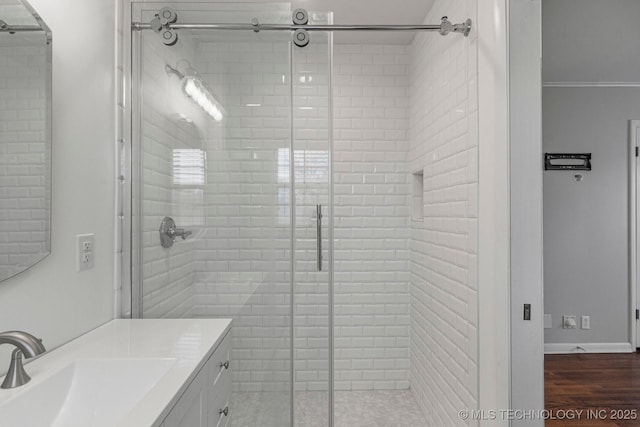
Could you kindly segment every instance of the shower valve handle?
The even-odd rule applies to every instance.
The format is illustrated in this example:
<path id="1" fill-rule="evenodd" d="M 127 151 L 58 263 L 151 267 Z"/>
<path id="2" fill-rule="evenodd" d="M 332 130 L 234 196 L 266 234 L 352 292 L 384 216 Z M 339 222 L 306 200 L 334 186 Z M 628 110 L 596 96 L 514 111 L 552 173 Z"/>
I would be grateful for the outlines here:
<path id="1" fill-rule="evenodd" d="M 172 228 L 168 230 L 167 229 L 167 234 L 175 240 L 178 237 L 180 237 L 184 240 L 192 234 L 192 232 L 190 231 L 186 231 L 185 229 L 181 228 Z"/>
<path id="2" fill-rule="evenodd" d="M 169 217 L 165 217 L 162 221 L 159 229 L 160 239 L 162 247 L 166 248 L 170 248 L 178 237 L 182 237 L 182 240 L 186 240 L 192 233 L 192 231 L 185 230 L 184 228 L 177 228 L 174 220 Z"/>

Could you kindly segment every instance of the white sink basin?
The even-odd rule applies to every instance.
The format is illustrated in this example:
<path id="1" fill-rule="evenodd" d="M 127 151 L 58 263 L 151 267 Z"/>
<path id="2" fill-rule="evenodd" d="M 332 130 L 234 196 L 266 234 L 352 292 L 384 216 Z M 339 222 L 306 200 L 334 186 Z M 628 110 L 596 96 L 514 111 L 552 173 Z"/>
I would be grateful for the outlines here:
<path id="1" fill-rule="evenodd" d="M 81 359 L 72 363 L 41 382 L 34 381 L 21 387 L 20 393 L 0 405 L 0 424 L 4 427 L 44 426 L 59 427 L 101 427 L 114 426 L 134 408 L 170 369 L 177 360 L 168 358 L 155 359 Z"/>

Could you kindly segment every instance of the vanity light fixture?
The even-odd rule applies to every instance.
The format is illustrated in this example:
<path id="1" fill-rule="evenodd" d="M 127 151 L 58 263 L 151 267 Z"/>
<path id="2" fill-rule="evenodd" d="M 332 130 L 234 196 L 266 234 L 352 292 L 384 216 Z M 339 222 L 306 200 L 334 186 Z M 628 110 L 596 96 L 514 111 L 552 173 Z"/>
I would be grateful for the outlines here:
<path id="1" fill-rule="evenodd" d="M 194 70 L 190 69 L 183 73 L 166 64 L 165 68 L 167 73 L 176 75 L 181 79 L 182 89 L 185 94 L 197 104 L 216 121 L 221 121 L 223 118 L 222 108 L 220 103 L 205 83 Z"/>

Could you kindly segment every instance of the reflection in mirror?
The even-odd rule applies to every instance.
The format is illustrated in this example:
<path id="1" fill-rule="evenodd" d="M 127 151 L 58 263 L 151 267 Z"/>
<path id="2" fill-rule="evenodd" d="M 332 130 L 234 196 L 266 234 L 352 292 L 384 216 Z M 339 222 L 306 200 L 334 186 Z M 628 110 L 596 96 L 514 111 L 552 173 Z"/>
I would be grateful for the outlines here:
<path id="1" fill-rule="evenodd" d="M 0 280 L 6 279 L 27 269 L 48 255 L 50 250 L 51 149 L 51 31 L 26 1 L 18 0 L 0 0 Z"/>

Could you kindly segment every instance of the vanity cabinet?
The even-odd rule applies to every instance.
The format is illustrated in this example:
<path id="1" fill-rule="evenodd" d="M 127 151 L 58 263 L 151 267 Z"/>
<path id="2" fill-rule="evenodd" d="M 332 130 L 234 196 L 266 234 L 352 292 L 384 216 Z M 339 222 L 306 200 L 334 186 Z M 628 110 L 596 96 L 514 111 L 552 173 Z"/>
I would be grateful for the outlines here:
<path id="1" fill-rule="evenodd" d="M 208 427 L 207 418 L 208 411 L 207 409 L 208 403 L 206 377 L 203 372 L 207 367 L 205 366 L 191 383 L 187 389 L 173 407 L 162 425 L 164 427 Z"/>
<path id="2" fill-rule="evenodd" d="M 231 417 L 230 404 L 232 382 L 231 375 L 231 333 L 229 332 L 209 360 L 209 364 L 206 393 L 209 397 L 209 401 L 207 418 L 208 423 L 206 427 L 225 427 L 230 424 L 229 421 Z"/>
<path id="3" fill-rule="evenodd" d="M 159 427 L 227 427 L 231 414 L 229 407 L 231 393 L 231 362 L 230 358 L 231 348 L 231 333 L 229 332 L 172 408 Z"/>

